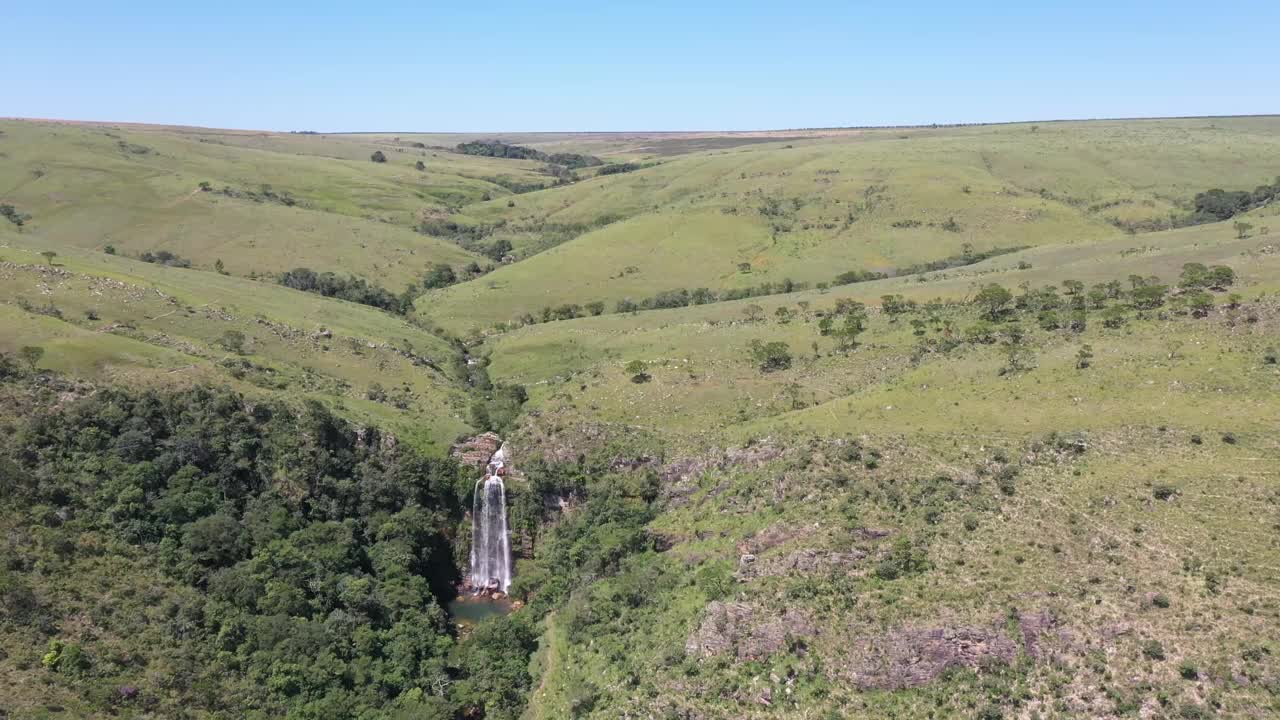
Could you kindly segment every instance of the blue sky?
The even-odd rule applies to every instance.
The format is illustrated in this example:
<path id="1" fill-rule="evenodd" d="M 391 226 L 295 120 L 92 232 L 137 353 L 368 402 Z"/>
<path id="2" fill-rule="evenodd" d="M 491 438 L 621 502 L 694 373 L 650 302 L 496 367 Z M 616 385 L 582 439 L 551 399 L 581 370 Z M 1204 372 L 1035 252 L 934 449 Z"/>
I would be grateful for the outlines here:
<path id="1" fill-rule="evenodd" d="M 1270 2 L 1041 2 L 650 2 L 254 3 L 220 2 L 12 3 L 0 12 L 5 28 L 0 44 L 0 116 L 151 122 L 262 129 L 438 131 L 755 129 L 1099 117 L 1280 113 L 1280 53 L 1275 52 L 1280 3 Z"/>

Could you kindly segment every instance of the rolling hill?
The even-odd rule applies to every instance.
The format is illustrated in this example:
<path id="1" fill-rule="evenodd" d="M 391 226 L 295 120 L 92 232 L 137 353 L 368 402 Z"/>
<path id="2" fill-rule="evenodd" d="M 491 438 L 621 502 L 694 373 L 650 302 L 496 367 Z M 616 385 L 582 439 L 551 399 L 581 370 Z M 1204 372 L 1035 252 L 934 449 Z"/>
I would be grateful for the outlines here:
<path id="1" fill-rule="evenodd" d="M 1280 712 L 1280 549 L 1276 542 L 1280 376 L 1280 118 L 1244 117 L 733 133 L 321 134 L 2 120 L 0 132 L 0 294 L 0 677 L 10 689 L 0 706 L 11 717 L 724 718 L 1266 718 Z M 500 430 L 513 462 L 505 496 L 516 557 L 512 613 L 460 627 L 448 606 L 467 561 L 475 470 L 446 458 L 453 442 L 483 430 Z M 285 286 L 279 275 L 297 266 L 357 278 L 400 299 L 386 309 Z M 466 154 L 459 143 L 518 145 L 526 160 Z M 573 169 L 549 161 L 558 152 L 600 159 Z"/>

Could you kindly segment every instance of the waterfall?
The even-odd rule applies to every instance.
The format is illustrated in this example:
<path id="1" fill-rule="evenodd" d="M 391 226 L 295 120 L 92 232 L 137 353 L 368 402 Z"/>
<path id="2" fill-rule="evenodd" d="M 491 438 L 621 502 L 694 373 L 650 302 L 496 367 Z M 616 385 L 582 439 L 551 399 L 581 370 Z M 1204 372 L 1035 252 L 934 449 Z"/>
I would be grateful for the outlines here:
<path id="1" fill-rule="evenodd" d="M 485 475 L 475 484 L 472 519 L 472 542 L 470 558 L 470 584 L 473 591 L 497 590 L 503 593 L 508 592 L 511 580 L 511 555 L 505 501 L 505 489 L 501 475 L 505 467 L 505 445 L 495 453 L 490 461 Z"/>

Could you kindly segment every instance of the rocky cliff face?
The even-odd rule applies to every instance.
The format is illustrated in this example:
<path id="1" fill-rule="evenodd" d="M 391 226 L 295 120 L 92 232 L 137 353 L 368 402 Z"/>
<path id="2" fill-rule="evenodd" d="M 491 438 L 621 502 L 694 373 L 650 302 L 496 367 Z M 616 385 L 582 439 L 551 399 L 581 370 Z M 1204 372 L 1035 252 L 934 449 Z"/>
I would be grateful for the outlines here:
<path id="1" fill-rule="evenodd" d="M 493 432 L 485 432 L 454 445 L 451 450 L 451 457 L 468 466 L 479 468 L 485 468 L 490 459 L 502 445 L 502 438 Z"/>

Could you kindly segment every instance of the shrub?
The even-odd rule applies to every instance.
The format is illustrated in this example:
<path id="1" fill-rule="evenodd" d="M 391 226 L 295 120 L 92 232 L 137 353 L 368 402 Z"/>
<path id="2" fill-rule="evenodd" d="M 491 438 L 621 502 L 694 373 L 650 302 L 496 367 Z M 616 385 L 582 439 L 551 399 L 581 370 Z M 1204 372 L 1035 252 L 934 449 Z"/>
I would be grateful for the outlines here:
<path id="1" fill-rule="evenodd" d="M 1197 666 L 1189 660 L 1183 660 L 1180 664 L 1178 670 L 1179 674 L 1183 679 L 1190 680 L 1198 680 L 1199 674 Z"/>
<path id="2" fill-rule="evenodd" d="M 1017 466 L 1008 465 L 1000 469 L 996 476 L 997 486 L 1004 495 L 1009 496 L 1014 495 L 1016 487 L 1016 479 L 1018 472 Z"/>
<path id="3" fill-rule="evenodd" d="M 761 372 L 768 373 L 790 368 L 792 360 L 788 345 L 781 341 L 775 341 L 764 343 L 758 340 L 753 340 L 748 347 L 750 357 L 757 365 Z"/>
<path id="4" fill-rule="evenodd" d="M 1169 608 L 1171 603 L 1169 597 L 1163 594 L 1156 594 L 1152 599 L 1152 605 L 1157 608 L 1165 609 Z"/>
<path id="5" fill-rule="evenodd" d="M 422 279 L 423 287 L 427 289 L 437 289 L 446 287 L 457 282 L 457 275 L 450 265 L 440 263 L 432 263 L 428 268 Z"/>
<path id="6" fill-rule="evenodd" d="M 1152 489 L 1152 493 L 1156 500 L 1167 500 L 1178 494 L 1177 488 L 1168 484 L 1155 484 Z"/>
<path id="7" fill-rule="evenodd" d="M 243 353 L 246 336 L 241 332 L 237 330 L 228 330 L 223 333 L 218 342 L 219 346 L 229 352 L 233 352 L 239 354 Z"/>
<path id="8" fill-rule="evenodd" d="M 1077 369 L 1086 369 L 1090 367 L 1094 356 L 1091 344 L 1083 344 L 1076 354 L 1076 365 Z"/>
<path id="9" fill-rule="evenodd" d="M 46 352 L 42 346 L 24 346 L 19 349 L 18 354 L 21 359 L 34 371 L 37 365 Z"/>
<path id="10" fill-rule="evenodd" d="M 1166 656 L 1163 646 L 1159 641 L 1153 639 L 1145 642 L 1142 647 L 1142 655 L 1148 659 L 1153 660 L 1164 660 Z"/>
<path id="11" fill-rule="evenodd" d="M 636 359 L 630 362 L 625 369 L 627 373 L 632 375 L 631 380 L 634 383 L 641 384 L 649 381 L 651 377 L 646 371 L 648 366 L 644 361 Z"/>
<path id="12" fill-rule="evenodd" d="M 923 545 L 914 542 L 909 538 L 904 536 L 897 539 L 885 557 L 877 564 L 874 572 L 877 577 L 883 580 L 893 580 L 901 577 L 926 571 L 929 567 L 926 550 Z"/>
<path id="13" fill-rule="evenodd" d="M 385 155 L 382 151 L 378 150 L 371 154 L 370 160 L 375 163 L 385 163 L 387 159 Z"/>

